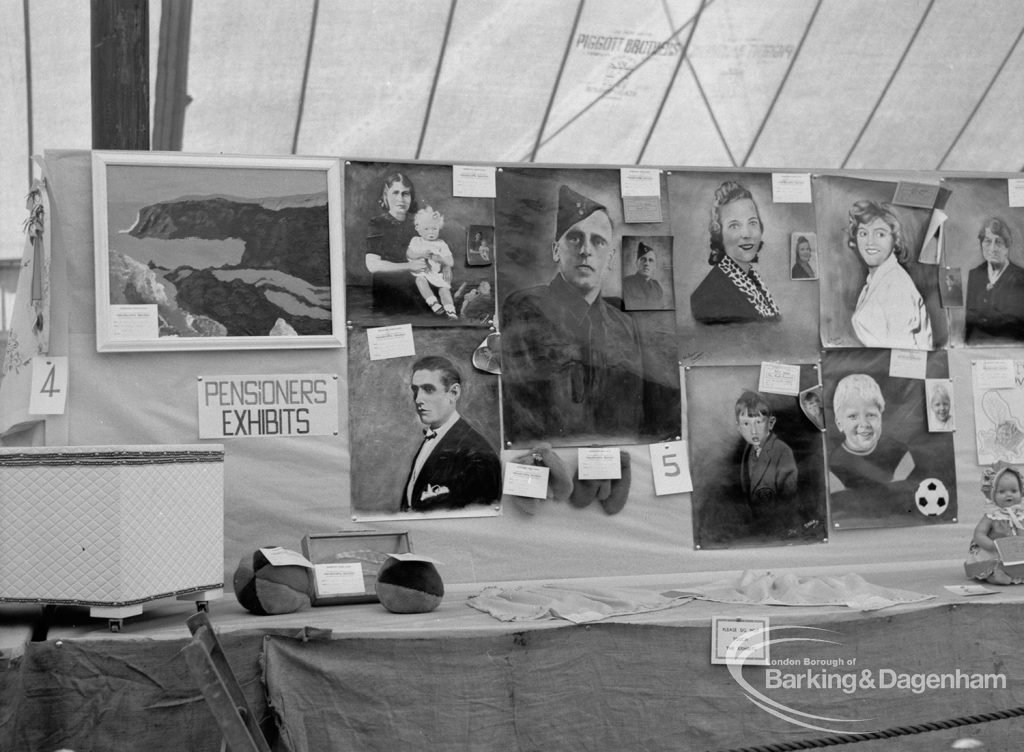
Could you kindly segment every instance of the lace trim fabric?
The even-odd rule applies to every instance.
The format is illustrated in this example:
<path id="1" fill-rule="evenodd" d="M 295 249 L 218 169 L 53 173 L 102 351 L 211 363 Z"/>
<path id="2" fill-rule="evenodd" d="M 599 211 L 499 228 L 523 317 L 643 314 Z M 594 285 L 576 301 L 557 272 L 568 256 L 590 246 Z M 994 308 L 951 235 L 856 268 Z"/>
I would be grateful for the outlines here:
<path id="1" fill-rule="evenodd" d="M 987 512 L 986 515 L 990 520 L 998 520 L 1008 522 L 1015 531 L 1024 531 L 1024 505 L 1015 505 L 1010 507 L 1002 508 Z"/>

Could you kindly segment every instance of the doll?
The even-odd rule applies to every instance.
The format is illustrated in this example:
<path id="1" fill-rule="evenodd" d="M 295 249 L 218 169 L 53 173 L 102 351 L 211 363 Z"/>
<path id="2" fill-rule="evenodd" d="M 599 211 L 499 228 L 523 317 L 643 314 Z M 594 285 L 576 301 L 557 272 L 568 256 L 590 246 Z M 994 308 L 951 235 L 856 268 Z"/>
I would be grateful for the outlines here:
<path id="1" fill-rule="evenodd" d="M 971 578 L 997 584 L 1024 584 L 1024 578 L 1013 576 L 1004 569 L 994 542 L 997 539 L 1024 534 L 1024 506 L 1021 502 L 1024 479 L 1019 469 L 1004 463 L 998 463 L 983 473 L 982 490 L 994 505 L 983 516 L 975 528 L 967 560 L 964 565 L 966 575 Z"/>

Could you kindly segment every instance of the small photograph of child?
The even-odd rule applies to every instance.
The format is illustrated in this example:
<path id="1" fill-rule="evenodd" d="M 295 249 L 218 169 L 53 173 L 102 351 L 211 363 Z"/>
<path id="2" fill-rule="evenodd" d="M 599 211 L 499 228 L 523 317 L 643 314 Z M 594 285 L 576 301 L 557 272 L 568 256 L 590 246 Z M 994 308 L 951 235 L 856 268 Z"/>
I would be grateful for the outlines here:
<path id="1" fill-rule="evenodd" d="M 857 351 L 827 351 L 822 359 L 826 409 L 831 408 L 826 422 L 828 430 L 828 482 L 832 521 L 835 528 L 892 527 L 956 521 L 955 467 L 952 437 L 949 432 L 928 433 L 928 420 L 920 407 L 932 395 L 925 390 L 925 380 L 889 377 L 889 352 L 861 350 Z M 926 479 L 936 479 L 944 485 L 950 495 L 949 506 L 941 515 L 926 516 L 917 509 L 916 498 L 918 485 Z M 948 380 L 948 366 L 945 353 L 929 353 L 926 369 L 930 381 Z"/>
<path id="2" fill-rule="evenodd" d="M 451 292 L 452 272 L 454 261 L 451 251 L 446 242 L 439 237 L 440 231 L 444 224 L 444 216 L 428 205 L 416 212 L 414 219 L 414 227 L 417 233 L 410 241 L 405 255 L 409 261 L 425 260 L 425 268 L 409 272 L 414 276 L 416 287 L 425 302 L 436 315 L 445 316 L 450 319 L 458 319 Z"/>
<path id="3" fill-rule="evenodd" d="M 953 405 L 953 390 L 952 379 L 926 379 L 926 385 L 928 428 L 929 432 L 947 432 L 955 430 L 955 425 Z"/>
<path id="4" fill-rule="evenodd" d="M 823 436 L 815 424 L 805 416 L 798 397 L 757 391 L 760 370 L 758 366 L 693 366 L 687 370 L 686 382 L 691 474 L 693 482 L 693 535 L 697 548 L 723 548 L 811 543 L 824 541 L 828 534 Z M 806 391 L 818 383 L 818 373 L 813 365 L 801 365 L 800 384 Z"/>
<path id="5" fill-rule="evenodd" d="M 467 229 L 467 266 L 484 266 L 491 265 L 494 260 L 494 227 L 474 225 Z"/>
<path id="6" fill-rule="evenodd" d="M 791 280 L 818 280 L 817 240 L 814 232 L 794 232 L 791 237 Z"/>
<path id="7" fill-rule="evenodd" d="M 459 287 L 454 296 L 455 304 L 457 305 L 460 317 L 467 321 L 487 323 L 494 319 L 495 311 L 495 300 L 491 283 L 484 279 L 474 287 L 464 284 Z"/>

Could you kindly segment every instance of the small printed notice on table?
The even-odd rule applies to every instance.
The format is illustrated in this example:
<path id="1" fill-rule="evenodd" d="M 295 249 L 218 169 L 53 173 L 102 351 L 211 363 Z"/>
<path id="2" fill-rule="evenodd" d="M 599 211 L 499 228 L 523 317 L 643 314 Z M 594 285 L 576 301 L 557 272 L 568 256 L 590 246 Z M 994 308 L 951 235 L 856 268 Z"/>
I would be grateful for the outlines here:
<path id="1" fill-rule="evenodd" d="M 378 360 L 410 356 L 415 355 L 415 348 L 411 323 L 384 327 L 367 328 L 368 348 L 370 360 Z"/>
<path id="2" fill-rule="evenodd" d="M 772 173 L 773 203 L 812 203 L 810 173 Z"/>
<path id="3" fill-rule="evenodd" d="M 621 479 L 621 471 L 620 450 L 616 447 L 589 447 L 578 449 L 578 476 L 581 480 L 590 479 Z"/>
<path id="4" fill-rule="evenodd" d="M 318 596 L 332 596 L 364 594 L 366 590 L 362 564 L 358 562 L 341 562 L 314 565 L 316 592 Z"/>
<path id="5" fill-rule="evenodd" d="M 678 493 L 692 492 L 693 488 L 688 463 L 687 444 L 685 440 L 650 445 L 650 449 L 654 486 L 656 496 Z"/>
<path id="6" fill-rule="evenodd" d="M 892 349 L 890 356 L 890 364 L 889 373 L 890 377 L 925 380 L 927 372 L 927 351 L 918 350 Z"/>
<path id="7" fill-rule="evenodd" d="M 800 367 L 797 365 L 772 362 L 762 362 L 761 366 L 758 389 L 762 392 L 780 394 L 792 396 L 798 396 L 800 392 Z"/>
<path id="8" fill-rule="evenodd" d="M 157 304 L 142 304 L 138 305 L 110 305 L 109 332 L 111 339 L 119 341 L 132 340 L 156 340 L 159 336 L 159 324 Z"/>
<path id="9" fill-rule="evenodd" d="M 947 585 L 943 587 L 951 593 L 963 596 L 993 595 L 996 591 L 981 585 Z"/>
<path id="10" fill-rule="evenodd" d="M 298 552 L 280 547 L 265 547 L 258 549 L 266 558 L 269 563 L 276 566 L 300 566 L 308 568 L 312 568 L 313 564 Z"/>
<path id="11" fill-rule="evenodd" d="M 496 198 L 496 168 L 492 166 L 482 166 L 454 165 L 452 169 L 453 181 L 453 196 L 464 197 Z"/>
<path id="12" fill-rule="evenodd" d="M 769 617 L 734 618 L 730 617 L 712 617 L 712 646 L 711 663 L 731 665 L 770 665 L 769 656 Z"/>
<path id="13" fill-rule="evenodd" d="M 542 499 L 546 498 L 549 478 L 549 467 L 516 463 L 506 463 L 503 485 L 503 494 Z"/>

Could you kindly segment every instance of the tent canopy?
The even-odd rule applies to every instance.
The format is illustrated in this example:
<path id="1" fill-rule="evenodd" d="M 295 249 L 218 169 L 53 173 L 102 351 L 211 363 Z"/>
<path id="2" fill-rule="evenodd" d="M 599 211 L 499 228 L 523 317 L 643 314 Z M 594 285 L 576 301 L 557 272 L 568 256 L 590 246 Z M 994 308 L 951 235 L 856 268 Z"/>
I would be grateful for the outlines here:
<path id="1" fill-rule="evenodd" d="M 151 1 L 149 8 L 153 133 L 169 133 L 176 117 L 183 151 L 259 154 L 309 154 L 457 162 L 528 162 L 624 165 L 1014 171 L 1024 166 L 1024 105 L 1017 94 L 1024 89 L 1024 17 L 1016 0 L 794 0 L 776 4 L 749 0 L 635 0 L 627 10 L 616 0 L 484 0 L 422 0 L 321 2 L 317 0 L 205 0 L 201 3 Z M 32 175 L 31 154 L 50 148 L 88 148 L 91 142 L 90 63 L 90 4 L 69 0 L 0 3 L 0 136 L 5 147 L 0 155 L 0 259 L 20 258 L 24 197 Z M 189 100 L 184 108 L 169 106 L 167 87 L 157 87 L 158 71 L 181 82 Z"/>

